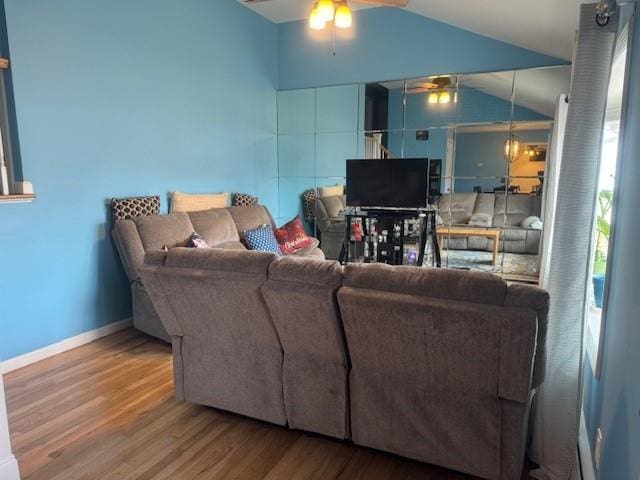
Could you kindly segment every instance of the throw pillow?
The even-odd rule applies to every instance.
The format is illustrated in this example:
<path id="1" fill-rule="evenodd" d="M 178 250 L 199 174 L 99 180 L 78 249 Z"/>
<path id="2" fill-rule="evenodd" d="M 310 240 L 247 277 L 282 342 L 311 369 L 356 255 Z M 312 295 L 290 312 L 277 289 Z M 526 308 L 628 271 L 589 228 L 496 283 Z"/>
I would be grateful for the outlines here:
<path id="1" fill-rule="evenodd" d="M 173 192 L 171 196 L 171 213 L 180 212 L 195 212 L 208 210 L 216 208 L 226 208 L 229 204 L 229 193 L 209 194 L 187 194 L 179 192 Z"/>
<path id="2" fill-rule="evenodd" d="M 204 238 L 195 232 L 191 234 L 191 236 L 187 245 L 188 248 L 194 248 L 198 249 L 205 248 L 210 248 L 210 247 Z"/>
<path id="3" fill-rule="evenodd" d="M 242 193 L 234 193 L 232 197 L 232 206 L 250 206 L 258 204 L 258 198 L 254 196 L 248 194 Z"/>
<path id="4" fill-rule="evenodd" d="M 295 218 L 276 230 L 274 232 L 281 251 L 285 255 L 292 254 L 299 250 L 309 247 L 313 244 L 313 239 L 306 234 L 303 223 L 300 217 L 296 216 Z"/>
<path id="5" fill-rule="evenodd" d="M 243 231 L 243 237 L 249 249 L 268 252 L 281 256 L 282 254 L 277 240 L 274 234 L 273 227 L 270 225 L 263 225 L 263 226 L 253 229 Z"/>
<path id="6" fill-rule="evenodd" d="M 146 197 L 114 198 L 111 201 L 113 221 L 126 220 L 142 216 L 148 216 L 159 215 L 160 211 L 160 196 L 150 196 Z"/>
<path id="7" fill-rule="evenodd" d="M 492 227 L 492 219 L 491 215 L 484 213 L 474 213 L 471 217 L 468 224 L 472 226 L 487 227 Z"/>
<path id="8" fill-rule="evenodd" d="M 536 216 L 531 216 L 524 219 L 521 224 L 522 227 L 537 230 L 542 230 L 543 226 L 543 224 L 540 218 Z"/>
<path id="9" fill-rule="evenodd" d="M 326 197 L 344 195 L 345 193 L 345 188 L 343 184 L 338 184 L 333 186 L 319 187 L 318 190 L 318 197 L 322 198 Z"/>

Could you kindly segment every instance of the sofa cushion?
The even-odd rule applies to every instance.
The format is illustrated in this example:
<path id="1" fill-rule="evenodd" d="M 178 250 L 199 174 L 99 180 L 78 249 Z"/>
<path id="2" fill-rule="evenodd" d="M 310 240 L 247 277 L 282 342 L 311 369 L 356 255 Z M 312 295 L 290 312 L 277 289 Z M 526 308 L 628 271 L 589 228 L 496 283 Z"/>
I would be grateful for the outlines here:
<path id="1" fill-rule="evenodd" d="M 186 213 L 168 214 L 170 215 L 139 217 L 132 220 L 136 224 L 145 252 L 161 250 L 165 247 L 169 248 L 182 247 L 186 246 L 191 236 L 195 229 Z"/>
<path id="2" fill-rule="evenodd" d="M 484 227 L 491 227 L 492 223 L 492 216 L 486 213 L 475 213 L 470 217 L 469 225 L 473 226 Z"/>
<path id="3" fill-rule="evenodd" d="M 477 195 L 476 193 L 455 193 L 442 195 L 438 203 L 439 214 L 442 218 L 445 225 L 468 224 L 474 211 Z"/>
<path id="4" fill-rule="evenodd" d="M 275 229 L 275 224 L 268 210 L 263 205 L 255 205 L 247 207 L 242 207 L 236 206 L 228 208 L 228 210 L 236 226 L 236 230 L 242 239 L 242 232 L 259 227 L 266 224 L 271 224 Z"/>
<path id="5" fill-rule="evenodd" d="M 499 277 L 490 273 L 461 271 L 450 269 L 420 269 L 413 267 L 396 267 L 379 264 L 350 264 L 345 267 L 344 286 L 358 288 L 376 290 L 428 297 L 494 305 L 503 305 L 506 293 L 507 283 Z"/>
<path id="6" fill-rule="evenodd" d="M 494 216 L 495 208 L 495 193 L 481 193 L 477 195 L 475 206 L 474 209 L 474 213 L 482 213 L 487 214 L 492 217 Z"/>
<path id="7" fill-rule="evenodd" d="M 171 212 L 194 212 L 207 210 L 215 208 L 226 208 L 229 204 L 229 193 L 203 194 L 189 194 L 178 192 L 173 192 L 171 196 Z"/>
<path id="8" fill-rule="evenodd" d="M 227 209 L 214 209 L 197 212 L 192 212 L 188 214 L 195 231 L 201 235 L 212 248 L 222 243 L 229 242 L 236 242 L 240 240 L 234 221 Z"/>
<path id="9" fill-rule="evenodd" d="M 273 228 L 271 225 L 264 225 L 257 228 L 243 231 L 243 236 L 250 250 L 255 250 L 272 253 L 280 256 L 282 253 L 280 246 L 275 236 Z"/>
<path id="10" fill-rule="evenodd" d="M 313 245 L 313 239 L 305 233 L 301 217 L 297 216 L 294 219 L 288 222 L 280 228 L 276 229 L 274 233 L 280 247 L 281 252 L 286 255 L 290 255 L 298 251 L 309 247 Z"/>
<path id="11" fill-rule="evenodd" d="M 338 185 L 319 187 L 318 190 L 318 197 L 325 198 L 323 197 L 341 196 L 345 194 L 345 186 L 341 184 L 336 184 Z"/>
<path id="12" fill-rule="evenodd" d="M 317 199 L 317 203 L 319 203 L 322 208 L 318 209 L 318 216 L 320 220 L 325 218 L 321 218 L 320 212 L 322 212 L 326 218 L 335 218 L 339 216 L 340 212 L 346 208 L 346 195 L 335 195 L 333 196 L 321 197 Z"/>
<path id="13" fill-rule="evenodd" d="M 269 265 L 275 258 L 274 254 L 256 251 L 238 251 L 215 248 L 211 249 L 198 249 L 176 248 L 166 253 L 166 258 L 164 264 L 167 267 L 207 270 L 214 270 L 222 274 L 232 274 L 235 272 L 245 274 L 255 274 L 262 275 L 266 278 Z"/>
<path id="14" fill-rule="evenodd" d="M 534 196 L 526 194 L 512 194 L 506 195 L 497 193 L 496 197 L 494 219 L 494 226 L 500 227 L 505 226 L 520 226 L 523 220 L 530 216 L 539 216 L 541 209 L 541 198 L 538 196 Z"/>
<path id="15" fill-rule="evenodd" d="M 302 257 L 290 256 L 279 258 L 273 261 L 269 268 L 269 279 L 283 281 L 297 282 L 312 285 L 317 285 L 336 288 L 342 284 L 343 270 L 340 264 L 335 261 L 328 261 Z"/>
<path id="16" fill-rule="evenodd" d="M 239 241 L 229 241 L 231 242 L 226 242 L 219 244 L 212 248 L 220 249 L 235 250 L 239 250 L 246 251 L 247 249 L 245 245 Z"/>

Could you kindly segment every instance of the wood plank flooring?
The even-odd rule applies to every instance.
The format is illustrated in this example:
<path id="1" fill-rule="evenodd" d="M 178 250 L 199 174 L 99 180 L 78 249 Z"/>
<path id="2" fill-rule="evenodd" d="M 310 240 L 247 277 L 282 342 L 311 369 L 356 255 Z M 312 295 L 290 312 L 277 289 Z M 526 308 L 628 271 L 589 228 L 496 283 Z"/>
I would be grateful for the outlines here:
<path id="1" fill-rule="evenodd" d="M 279 427 L 205 407 L 174 401 L 173 395 L 171 350 L 169 346 L 129 329 L 8 374 L 5 379 L 12 445 L 24 480 L 121 480 L 296 479 L 383 480 L 387 479 L 460 480 L 472 477 L 318 436 Z"/>

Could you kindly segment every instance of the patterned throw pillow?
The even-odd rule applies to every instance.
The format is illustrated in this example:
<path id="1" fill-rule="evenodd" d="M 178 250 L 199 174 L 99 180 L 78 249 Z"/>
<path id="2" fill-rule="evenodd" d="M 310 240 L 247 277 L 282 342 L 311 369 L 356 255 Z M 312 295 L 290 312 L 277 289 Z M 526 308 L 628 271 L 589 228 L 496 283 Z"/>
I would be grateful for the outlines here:
<path id="1" fill-rule="evenodd" d="M 114 222 L 120 220 L 128 220 L 137 217 L 159 215 L 160 211 L 160 196 L 149 196 L 145 197 L 113 198 L 111 202 L 112 211 L 112 215 Z"/>
<path id="2" fill-rule="evenodd" d="M 232 199 L 232 206 L 244 206 L 246 207 L 256 205 L 258 204 L 258 198 L 254 196 L 244 193 L 234 193 Z"/>
<path id="3" fill-rule="evenodd" d="M 263 225 L 263 226 L 253 229 L 243 231 L 243 237 L 249 249 L 273 253 L 279 256 L 282 255 L 279 244 L 274 234 L 273 227 L 270 225 Z"/>
<path id="4" fill-rule="evenodd" d="M 210 248 L 208 244 L 204 238 L 195 232 L 191 234 L 191 236 L 187 245 L 188 248 L 194 248 L 198 249 L 205 248 Z"/>
<path id="5" fill-rule="evenodd" d="M 297 216 L 295 218 L 276 230 L 275 231 L 275 236 L 279 244 L 281 252 L 285 255 L 292 254 L 302 249 L 309 247 L 314 243 L 312 238 L 305 233 L 301 217 Z"/>
<path id="6" fill-rule="evenodd" d="M 316 216 L 315 213 L 315 202 L 318 197 L 316 189 L 305 190 L 302 195 L 303 203 L 303 212 L 305 220 L 314 220 Z"/>

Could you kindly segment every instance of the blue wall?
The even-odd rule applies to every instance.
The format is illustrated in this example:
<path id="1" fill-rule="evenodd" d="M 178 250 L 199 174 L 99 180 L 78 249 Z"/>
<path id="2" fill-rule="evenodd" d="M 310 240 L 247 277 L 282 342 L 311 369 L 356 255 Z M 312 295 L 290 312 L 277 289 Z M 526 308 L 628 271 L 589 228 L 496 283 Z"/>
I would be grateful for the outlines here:
<path id="1" fill-rule="evenodd" d="M 106 199 L 115 196 L 162 194 L 165 211 L 167 191 L 176 190 L 196 192 L 237 191 L 256 192 L 269 207 L 277 208 L 276 99 L 277 77 L 276 26 L 232 0 L 137 0 L 133 2 L 125 0 L 5 0 L 24 178 L 33 182 L 39 198 L 31 205 L 0 205 L 0 282 L 1 324 L 0 357 L 6 359 L 130 316 L 129 288 L 109 238 Z"/>
<path id="2" fill-rule="evenodd" d="M 637 252 L 640 241 L 640 188 L 640 135 L 640 41 L 640 15 L 636 20 L 628 95 L 629 101 L 624 136 L 623 157 L 619 180 L 619 200 L 616 213 L 615 246 L 611 261 L 610 289 L 603 355 L 602 373 L 599 381 L 595 380 L 587 362 L 585 373 L 585 415 L 592 445 L 596 428 L 601 427 L 604 437 L 602 462 L 599 474 L 599 480 L 638 480 L 640 473 L 640 321 L 638 309 L 638 287 L 640 283 L 640 257 Z"/>
<path id="3" fill-rule="evenodd" d="M 480 133 L 457 133 L 456 138 L 455 166 L 454 177 L 485 177 L 481 179 L 456 178 L 454 186 L 454 192 L 472 192 L 475 186 L 481 186 L 484 192 L 492 192 L 494 188 L 505 185 L 499 180 L 507 175 L 507 164 L 504 154 L 504 143 L 509 137 L 508 132 L 484 132 Z M 547 142 L 549 138 L 549 130 L 529 130 L 527 131 L 518 131 L 517 135 L 519 140 L 524 143 L 529 142 Z M 509 184 L 518 185 L 518 179 L 512 178 Z M 539 163 L 539 169 L 544 169 L 544 163 Z M 478 166 L 478 162 L 483 164 L 482 168 Z"/>
<path id="4" fill-rule="evenodd" d="M 358 11 L 354 13 L 354 26 L 350 30 L 337 32 L 337 54 L 332 56 L 332 35 L 330 29 L 318 32 L 310 32 L 305 21 L 285 23 L 278 26 L 278 50 L 279 88 L 283 90 L 308 87 L 380 81 L 416 77 L 433 74 L 483 72 L 562 64 L 566 62 L 479 35 L 399 9 L 389 8 L 378 8 Z"/>

